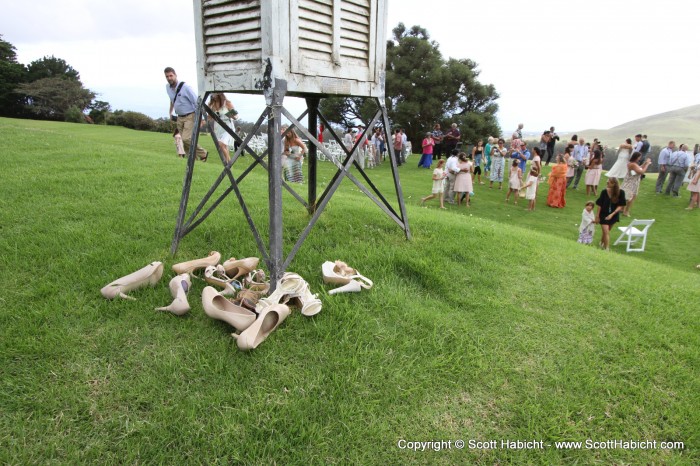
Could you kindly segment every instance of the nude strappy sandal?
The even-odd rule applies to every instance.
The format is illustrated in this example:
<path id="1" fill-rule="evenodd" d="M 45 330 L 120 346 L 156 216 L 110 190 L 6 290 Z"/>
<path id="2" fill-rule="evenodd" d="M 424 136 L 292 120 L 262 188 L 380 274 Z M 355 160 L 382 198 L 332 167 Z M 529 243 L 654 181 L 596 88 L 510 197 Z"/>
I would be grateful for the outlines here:
<path id="1" fill-rule="evenodd" d="M 113 299 L 117 297 L 125 299 L 135 300 L 135 298 L 129 296 L 125 293 L 147 286 L 154 286 L 160 279 L 163 273 L 163 263 L 155 261 L 144 267 L 130 274 L 113 281 L 101 289 L 101 294 L 107 299 Z"/>
<path id="2" fill-rule="evenodd" d="M 242 284 L 245 289 L 261 292 L 263 296 L 269 294 L 270 285 L 266 278 L 265 272 L 260 269 L 251 272 L 245 277 Z"/>
<path id="3" fill-rule="evenodd" d="M 346 285 L 354 280 L 358 282 L 362 288 L 369 289 L 373 286 L 373 282 L 369 279 L 361 275 L 357 270 L 350 267 L 342 261 L 331 262 L 327 261 L 322 264 L 322 271 L 324 282 L 327 283 Z"/>
<path id="4" fill-rule="evenodd" d="M 241 289 L 241 284 L 237 280 L 228 278 L 223 272 L 223 268 L 219 265 L 216 266 L 206 266 L 204 273 L 204 280 L 211 285 L 213 285 L 224 290 L 220 293 L 224 296 L 229 296 L 231 297 L 236 296 L 237 292 Z"/>
<path id="5" fill-rule="evenodd" d="M 155 310 L 162 311 L 167 311 L 179 316 L 186 314 L 191 309 L 187 299 L 187 294 L 191 286 L 191 279 L 189 274 L 186 273 L 175 276 L 169 283 L 170 292 L 174 299 L 169 306 L 155 308 Z"/>
<path id="6" fill-rule="evenodd" d="M 276 289 L 270 296 L 260 299 L 259 304 L 260 308 L 255 308 L 259 313 L 266 306 L 278 303 L 285 304 L 299 308 L 302 314 L 308 317 L 318 314 L 322 309 L 322 302 L 316 295 L 311 293 L 308 283 L 298 274 L 291 272 L 286 272 L 278 282 Z"/>

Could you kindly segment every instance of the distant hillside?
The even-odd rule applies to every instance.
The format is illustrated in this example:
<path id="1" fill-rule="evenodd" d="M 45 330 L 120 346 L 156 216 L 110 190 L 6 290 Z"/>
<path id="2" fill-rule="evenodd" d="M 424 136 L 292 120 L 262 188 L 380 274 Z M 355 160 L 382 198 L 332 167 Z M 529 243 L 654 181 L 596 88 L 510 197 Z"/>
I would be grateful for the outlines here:
<path id="1" fill-rule="evenodd" d="M 674 140 L 678 143 L 683 142 L 687 144 L 692 148 L 696 143 L 700 143 L 700 104 L 642 118 L 606 130 L 596 129 L 588 129 L 575 133 L 591 141 L 595 136 L 608 146 L 614 146 L 638 133 L 647 134 L 651 144 L 661 146 L 670 140 Z"/>

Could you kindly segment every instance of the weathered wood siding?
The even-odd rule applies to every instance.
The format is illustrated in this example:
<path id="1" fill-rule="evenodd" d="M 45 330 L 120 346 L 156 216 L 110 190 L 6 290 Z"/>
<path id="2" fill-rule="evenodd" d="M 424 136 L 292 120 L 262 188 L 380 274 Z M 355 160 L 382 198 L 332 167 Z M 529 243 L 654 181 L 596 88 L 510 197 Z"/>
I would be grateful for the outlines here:
<path id="1" fill-rule="evenodd" d="M 362 66 L 369 66 L 370 53 L 369 52 L 373 37 L 372 4 L 371 0 L 342 0 L 341 5 L 340 38 L 339 46 L 341 55 L 347 63 Z"/>
<path id="2" fill-rule="evenodd" d="M 290 32 L 290 58 L 292 71 L 312 76 L 321 76 L 368 81 L 374 81 L 374 62 L 377 31 L 375 22 L 377 0 L 290 0 L 291 27 Z"/>
<path id="3" fill-rule="evenodd" d="M 287 80 L 289 94 L 331 94 L 369 96 L 383 96 L 384 77 L 387 0 L 193 0 L 194 4 L 200 90 L 222 90 L 258 93 L 262 76 L 271 65 L 272 77 Z"/>
<path id="4" fill-rule="evenodd" d="M 230 70 L 237 68 L 258 68 L 262 58 L 262 44 L 261 9 L 260 0 L 202 0 L 202 29 L 206 71 Z"/>

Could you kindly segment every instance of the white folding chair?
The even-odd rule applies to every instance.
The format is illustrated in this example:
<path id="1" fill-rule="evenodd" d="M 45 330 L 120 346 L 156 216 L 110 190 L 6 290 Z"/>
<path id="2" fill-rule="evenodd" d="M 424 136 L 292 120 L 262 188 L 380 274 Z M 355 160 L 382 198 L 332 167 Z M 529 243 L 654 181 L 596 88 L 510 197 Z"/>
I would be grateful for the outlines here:
<path id="1" fill-rule="evenodd" d="M 614 245 L 621 243 L 626 244 L 626 252 L 644 252 L 648 230 L 655 221 L 654 219 L 648 220 L 642 220 L 634 219 L 627 227 L 617 227 L 622 232 L 619 238 L 615 241 Z M 641 240 L 641 247 L 632 247 L 635 245 Z M 640 231 L 636 226 L 643 227 Z"/>
<path id="2" fill-rule="evenodd" d="M 250 145 L 253 150 L 259 155 L 267 149 L 267 139 L 260 135 L 255 135 L 251 140 Z"/>

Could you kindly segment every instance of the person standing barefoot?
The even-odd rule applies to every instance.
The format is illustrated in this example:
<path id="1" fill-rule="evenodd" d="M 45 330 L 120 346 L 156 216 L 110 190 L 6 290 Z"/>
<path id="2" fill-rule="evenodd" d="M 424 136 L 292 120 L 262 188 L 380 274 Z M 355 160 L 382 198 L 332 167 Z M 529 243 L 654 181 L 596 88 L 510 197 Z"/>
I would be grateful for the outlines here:
<path id="1" fill-rule="evenodd" d="M 423 206 L 426 201 L 435 198 L 439 195 L 440 205 L 440 209 L 445 209 L 444 202 L 444 181 L 447 175 L 443 167 L 445 164 L 445 160 L 439 158 L 436 169 L 433 172 L 432 179 L 433 183 L 432 190 L 432 194 L 421 199 L 421 206 Z"/>
<path id="2" fill-rule="evenodd" d="M 610 236 L 610 228 L 619 221 L 619 213 L 623 210 L 626 203 L 625 192 L 621 190 L 617 178 L 611 176 L 608 180 L 606 189 L 602 191 L 596 202 L 598 206 L 598 212 L 596 218 L 596 223 L 600 224 L 602 231 L 602 239 L 600 245 L 604 250 L 609 250 Z"/>
<path id="3" fill-rule="evenodd" d="M 617 156 L 617 160 L 611 168 L 606 174 L 606 176 L 611 177 L 619 178 L 620 179 L 624 178 L 627 172 L 627 164 L 629 161 L 631 153 L 633 148 L 631 138 L 626 138 L 625 143 L 620 145 L 618 151 Z"/>
<path id="4" fill-rule="evenodd" d="M 482 167 L 484 156 L 484 152 L 483 141 L 479 140 L 476 146 L 472 149 L 472 158 L 474 162 L 474 176 L 476 177 L 476 181 L 480 184 L 485 184 L 481 181 Z"/>
<path id="5" fill-rule="evenodd" d="M 473 184 L 472 177 L 473 165 L 470 161 L 466 153 L 462 152 L 459 155 L 459 162 L 457 166 L 459 171 L 455 179 L 454 191 L 457 195 L 458 205 L 461 205 L 462 200 L 465 199 L 465 206 L 470 208 L 470 194 L 473 190 Z"/>
<path id="6" fill-rule="evenodd" d="M 689 206 L 685 210 L 691 210 L 694 208 L 700 208 L 700 166 L 696 163 L 694 164 L 695 168 L 693 169 L 691 165 L 691 171 L 689 176 L 690 180 L 687 189 L 690 191 L 691 195 Z"/>
<path id="7" fill-rule="evenodd" d="M 565 193 L 566 195 L 566 182 L 567 166 L 562 155 L 561 154 L 556 156 L 556 162 L 553 166 L 549 176 L 549 185 L 550 185 L 546 203 L 548 207 L 559 208 L 564 208 L 566 205 Z"/>
<path id="8" fill-rule="evenodd" d="M 503 180 L 505 169 L 505 157 L 507 154 L 507 150 L 504 146 L 505 142 L 502 138 L 498 138 L 498 145 L 491 148 L 491 160 L 490 183 L 489 187 L 493 189 L 493 182 L 499 182 L 499 189 L 502 189 Z"/>
<path id="9" fill-rule="evenodd" d="M 628 199 L 622 214 L 627 217 L 631 216 L 629 212 L 634 201 L 636 200 L 642 175 L 644 174 L 651 163 L 651 159 L 649 157 L 641 167 L 638 163 L 641 159 L 642 155 L 640 152 L 634 152 L 631 157 L 630 161 L 627 165 L 627 173 L 621 186 L 621 189 L 625 192 Z"/>
<path id="10" fill-rule="evenodd" d="M 597 195 L 597 188 L 600 181 L 602 170 L 602 161 L 603 163 L 602 153 L 599 149 L 593 150 L 593 157 L 588 166 L 588 171 L 585 177 L 586 189 L 586 194 L 587 196 L 592 192 L 593 196 Z"/>
<path id="11" fill-rule="evenodd" d="M 514 159 L 512 162 L 509 178 L 509 188 L 505 202 L 507 204 L 512 193 L 514 196 L 514 205 L 517 205 L 517 201 L 519 196 L 519 190 L 521 186 L 522 171 L 520 169 L 518 160 Z"/>
<path id="12" fill-rule="evenodd" d="M 528 211 L 534 211 L 536 203 L 536 194 L 538 185 L 538 181 L 539 171 L 533 167 L 530 172 L 525 186 L 526 190 L 525 197 L 528 202 Z"/>

